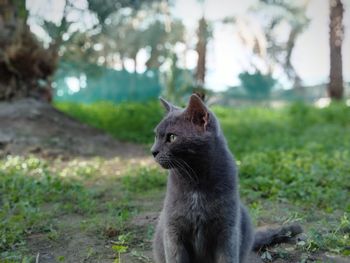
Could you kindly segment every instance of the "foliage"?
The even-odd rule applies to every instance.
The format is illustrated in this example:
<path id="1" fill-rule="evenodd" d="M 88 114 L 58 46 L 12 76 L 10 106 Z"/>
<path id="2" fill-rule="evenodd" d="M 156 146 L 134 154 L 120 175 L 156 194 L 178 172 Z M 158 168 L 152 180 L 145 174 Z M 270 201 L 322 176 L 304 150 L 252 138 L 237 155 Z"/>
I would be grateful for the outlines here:
<path id="1" fill-rule="evenodd" d="M 118 11 L 122 8 L 124 8 L 128 7 L 136 9 L 140 8 L 141 4 L 141 1 L 129 0 L 97 0 L 88 0 L 88 6 L 91 11 L 95 13 L 101 24 L 104 24 L 107 18 L 114 13 Z M 142 1 L 142 3 L 150 3 L 157 0 L 145 0 L 147 1 Z"/>
<path id="2" fill-rule="evenodd" d="M 112 250 L 117 253 L 117 257 L 114 261 L 113 263 L 122 263 L 121 258 L 121 254 L 126 253 L 128 249 L 127 242 L 129 241 L 130 237 L 130 233 L 129 233 L 127 234 L 126 234 L 118 236 L 118 242 L 116 242 L 116 244 L 112 246 Z"/>
<path id="3" fill-rule="evenodd" d="M 276 83 L 277 82 L 273 77 L 271 74 L 264 74 L 260 71 L 256 71 L 255 73 L 244 72 L 239 74 L 239 78 L 242 86 L 251 97 L 259 99 L 266 98 L 268 97 L 271 91 L 271 90 Z"/>
<path id="4" fill-rule="evenodd" d="M 154 136 L 153 130 L 163 115 L 163 109 L 160 107 L 158 102 L 149 102 L 144 104 L 136 103 L 129 103 L 115 104 L 107 102 L 98 102 L 100 103 L 86 104 L 62 103 L 56 103 L 57 108 L 65 112 L 75 118 L 90 125 L 108 132 L 112 135 L 122 140 L 127 140 L 142 143 L 149 143 Z"/>
<path id="5" fill-rule="evenodd" d="M 349 246 L 350 242 L 350 227 L 349 214 L 345 213 L 335 222 L 329 222 L 321 221 L 321 223 L 312 227 L 309 232 L 309 239 L 305 242 L 299 242 L 299 246 L 300 246 L 307 251 L 327 250 L 337 254 L 340 253 L 346 256 L 350 256 L 350 250 Z M 333 229 L 330 232 L 329 229 Z"/>
<path id="6" fill-rule="evenodd" d="M 157 0 L 137 1 L 124 0 L 120 1 L 115 1 L 87 0 L 87 7 L 81 8 L 75 1 L 66 0 L 61 20 L 58 24 L 50 21 L 50 17 L 36 17 L 37 24 L 43 28 L 51 38 L 51 43 L 56 45 L 60 50 L 60 56 L 66 60 L 78 62 L 83 65 L 85 61 L 99 65 L 103 65 L 111 68 L 117 65 L 124 69 L 126 60 L 130 59 L 134 61 L 134 71 L 136 71 L 137 63 L 137 55 L 141 49 L 149 54 L 149 58 L 146 64 L 147 69 L 152 69 L 157 68 L 165 62 L 169 52 L 172 51 L 174 45 L 179 42 L 184 42 L 184 25 L 180 20 L 172 18 L 168 10 L 170 5 L 166 2 Z M 80 17 L 88 17 L 91 23 L 82 23 Z M 76 15 L 78 12 L 80 16 Z"/>
<path id="7" fill-rule="evenodd" d="M 349 161 L 350 157 L 350 136 L 349 129 L 350 109 L 343 104 L 336 104 L 324 109 L 318 109 L 300 104 L 296 104 L 285 109 L 276 110 L 256 108 L 238 110 L 219 108 L 215 109 L 220 119 L 230 147 L 237 156 L 240 167 L 240 175 L 243 194 L 254 200 L 262 198 L 283 200 L 307 207 L 316 207 L 329 211 L 336 209 L 343 209 L 350 212 L 350 206 L 346 206 L 349 186 L 348 182 L 350 173 Z"/>
<path id="8" fill-rule="evenodd" d="M 300 36 L 308 26 L 310 22 L 306 12 L 309 0 L 301 1 L 271 0 L 260 0 L 258 5 L 254 8 L 257 15 L 261 17 L 262 21 L 262 27 L 264 34 L 264 39 L 262 42 L 258 35 L 253 50 L 253 52 L 265 61 L 269 69 L 272 70 L 277 63 L 285 73 L 289 80 L 292 81 L 295 88 L 300 88 L 301 84 L 301 80 L 292 63 L 292 56 L 296 42 Z M 286 36 L 285 40 L 281 40 L 278 34 L 282 27 Z"/>

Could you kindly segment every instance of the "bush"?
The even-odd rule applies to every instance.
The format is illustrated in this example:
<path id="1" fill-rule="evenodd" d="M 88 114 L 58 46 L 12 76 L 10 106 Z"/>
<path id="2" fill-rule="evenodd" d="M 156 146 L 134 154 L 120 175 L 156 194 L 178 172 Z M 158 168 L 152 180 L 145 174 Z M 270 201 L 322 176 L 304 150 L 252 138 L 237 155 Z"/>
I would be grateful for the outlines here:
<path id="1" fill-rule="evenodd" d="M 271 90 L 277 82 L 277 80 L 273 78 L 274 77 L 270 74 L 262 74 L 259 70 L 254 73 L 244 72 L 238 75 L 241 82 L 241 86 L 244 88 L 247 93 L 247 94 L 251 96 L 251 98 L 257 99 L 268 98 L 270 94 Z"/>

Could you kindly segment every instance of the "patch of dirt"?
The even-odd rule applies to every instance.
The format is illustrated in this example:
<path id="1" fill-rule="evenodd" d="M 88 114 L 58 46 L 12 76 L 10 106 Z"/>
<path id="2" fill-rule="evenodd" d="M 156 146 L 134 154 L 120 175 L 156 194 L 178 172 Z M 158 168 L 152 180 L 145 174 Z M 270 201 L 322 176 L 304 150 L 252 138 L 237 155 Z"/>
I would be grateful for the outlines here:
<path id="1" fill-rule="evenodd" d="M 50 104 L 43 102 L 28 98 L 10 102 L 0 102 L 0 156 L 7 154 L 19 155 L 34 154 L 42 156 L 46 158 L 55 158 L 61 156 L 66 159 L 69 156 L 82 156 L 87 157 L 98 156 L 106 158 L 111 158 L 117 156 L 123 158 L 138 157 L 146 155 L 145 149 L 141 146 L 130 143 L 120 142 L 101 131 L 81 123 L 76 120 L 71 118 L 54 108 Z"/>
<path id="2" fill-rule="evenodd" d="M 105 239 L 101 236 L 84 231 L 81 227 L 81 223 L 84 222 L 84 218 L 78 215 L 73 215 L 69 214 L 57 219 L 60 222 L 55 231 L 61 234 L 57 236 L 44 233 L 30 235 L 27 240 L 31 254 L 31 255 L 39 258 L 39 262 L 51 263 L 60 262 L 98 262 L 105 263 L 113 262 L 115 257 Z"/>
<path id="3" fill-rule="evenodd" d="M 138 215 L 134 217 L 131 223 L 136 226 L 141 227 L 139 226 L 143 227 L 151 225 L 155 226 L 158 218 L 159 214 L 158 212 L 145 212 L 143 213 Z"/>

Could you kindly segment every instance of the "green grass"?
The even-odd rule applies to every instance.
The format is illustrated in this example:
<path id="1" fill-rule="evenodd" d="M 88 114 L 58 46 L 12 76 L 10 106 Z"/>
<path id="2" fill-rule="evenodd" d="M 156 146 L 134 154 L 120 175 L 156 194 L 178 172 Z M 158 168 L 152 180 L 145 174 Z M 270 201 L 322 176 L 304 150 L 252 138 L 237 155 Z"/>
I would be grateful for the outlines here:
<path id="1" fill-rule="evenodd" d="M 295 104 L 282 109 L 276 109 L 256 107 L 237 109 L 220 107 L 215 107 L 214 111 L 219 118 L 230 148 L 236 156 L 240 169 L 240 173 L 242 194 L 252 200 L 264 198 L 276 200 L 287 200 L 298 205 L 317 207 L 330 212 L 335 209 L 342 209 L 350 213 L 350 204 L 347 200 L 350 187 L 350 108 L 339 103 L 323 109 L 319 109 L 302 104 Z M 135 103 L 115 105 L 108 103 L 99 103 L 88 105 L 66 104 L 59 104 L 58 108 L 84 122 L 105 130 L 120 139 L 151 144 L 153 140 L 153 129 L 162 117 L 162 110 L 158 103 L 151 102 L 147 104 L 139 104 Z"/>
<path id="2" fill-rule="evenodd" d="M 291 208 L 295 218 L 300 218 L 309 224 L 309 240 L 304 244 L 299 244 L 300 249 L 309 252 L 325 250 L 349 256 L 350 238 L 350 225 L 349 221 L 350 209 L 349 197 L 350 187 L 350 108 L 340 104 L 334 104 L 324 110 L 301 104 L 295 104 L 281 109 L 275 109 L 256 107 L 235 109 L 219 107 L 213 108 L 219 118 L 230 148 L 235 153 L 240 173 L 240 187 L 242 197 L 249 206 L 254 219 L 258 221 L 262 216 L 272 217 L 273 213 L 269 210 L 268 206 Z M 159 191 L 164 191 L 166 180 L 165 172 L 157 168 L 135 165 L 123 172 L 120 178 L 111 180 L 101 177 L 103 160 L 72 161 L 65 165 L 32 157 L 8 157 L 0 161 L 0 258 L 17 259 L 9 262 L 21 262 L 25 253 L 26 237 L 32 233 L 45 233 L 49 239 L 59 238 L 62 233 L 55 219 L 65 214 L 77 214 L 86 219 L 81 225 L 81 231 L 89 231 L 102 236 L 107 232 L 118 228 L 118 237 L 137 231 L 126 227 L 126 223 L 142 209 L 149 209 L 140 204 L 140 199 L 158 196 Z M 163 110 L 156 101 L 144 104 L 135 103 L 115 105 L 108 103 L 99 103 L 90 105 L 58 104 L 58 108 L 83 122 L 104 130 L 120 139 L 150 145 L 153 141 L 153 129 L 163 116 Z M 132 247 L 136 241 L 129 241 L 124 245 Z M 274 219 L 280 223 L 291 219 Z M 134 234 L 135 239 L 142 239 L 140 235 Z"/>
<path id="3" fill-rule="evenodd" d="M 142 167 L 138 167 L 137 169 L 133 168 L 126 172 L 122 178 L 121 181 L 123 188 L 130 192 L 135 193 L 144 193 L 153 190 L 163 189 L 166 185 L 166 179 L 167 179 L 165 171 L 161 171 L 157 168 Z"/>
<path id="4" fill-rule="evenodd" d="M 58 164 L 47 161 L 34 157 L 20 157 L 9 156 L 0 162 L 0 262 L 33 262 L 32 258 L 26 257 L 26 237 L 32 234 L 42 233 L 50 240 L 54 240 L 65 234 L 58 229 L 66 230 L 67 225 L 59 226 L 59 219 L 67 215 L 79 215 L 85 218 L 80 227 L 82 231 L 98 232 L 102 235 L 109 225 L 117 226 L 122 229 L 134 212 L 134 208 L 126 203 L 124 199 L 110 200 L 101 203 L 99 198 L 103 197 L 105 188 L 99 191 L 84 184 L 87 179 L 95 179 L 100 161 L 93 160 L 89 162 L 85 161 L 73 161 L 63 168 Z"/>
<path id="5" fill-rule="evenodd" d="M 4 256 L 1 251 L 15 251 L 21 249 L 24 242 L 23 237 L 31 233 L 42 232 L 54 233 L 51 223 L 52 217 L 68 212 L 73 212 L 82 214 L 89 213 L 90 208 L 93 204 L 92 195 L 83 186 L 80 182 L 74 179 L 66 180 L 59 175 L 55 175 L 50 172 L 47 163 L 34 157 L 24 158 L 10 156 L 4 160 L 0 160 L 0 198 L 0 256 Z"/>
<path id="6" fill-rule="evenodd" d="M 111 231 L 118 233 L 116 239 L 130 234 L 135 241 L 140 239 L 133 230 L 127 229 L 128 221 L 138 213 L 139 208 L 131 204 L 133 196 L 164 187 L 166 182 L 166 174 L 158 169 L 140 166 L 134 166 L 126 170 L 120 180 L 116 179 L 100 178 L 100 171 L 103 161 L 99 159 L 85 160 L 73 160 L 63 166 L 59 161 L 48 161 L 32 156 L 27 157 L 10 156 L 0 160 L 0 262 L 34 262 L 33 256 L 26 256 L 28 252 L 26 237 L 37 234 L 44 235 L 47 240 L 55 241 L 73 231 L 88 233 L 102 237 L 110 236 Z M 59 221 L 67 216 L 78 215 L 83 219 L 77 225 L 63 224 Z M 98 187 L 90 185 L 98 180 Z"/>
<path id="7" fill-rule="evenodd" d="M 349 234 L 336 227 L 350 212 L 350 108 L 341 103 L 334 103 L 329 107 L 321 109 L 298 103 L 280 109 L 262 108 L 264 107 L 234 108 L 214 107 L 214 111 L 219 118 L 230 148 L 236 157 L 240 172 L 241 193 L 246 202 L 252 204 L 268 202 L 276 202 L 289 204 L 298 207 L 306 213 L 311 210 L 321 211 L 326 214 L 338 213 L 332 226 L 330 232 L 324 233 L 321 238 L 310 239 L 312 244 L 308 244 L 309 249 L 317 248 L 337 250 L 331 247 L 340 247 L 339 253 L 349 254 Z M 122 104 L 117 106 L 102 103 L 89 105 L 57 105 L 60 109 L 83 121 L 105 130 L 117 138 L 150 145 L 153 140 L 152 128 L 162 119 L 162 109 L 156 102 L 144 105 L 138 104 Z M 158 181 L 158 176 L 156 171 L 154 176 L 147 176 L 137 177 L 129 176 L 123 179 L 124 188 L 134 192 L 140 192 L 153 186 L 157 187 L 163 184 L 162 180 Z M 130 110 L 133 114 L 133 118 L 129 118 Z M 142 174 L 149 175 L 146 169 Z M 340 242 L 333 242 L 336 237 Z M 110 120 L 118 120 L 117 124 Z M 134 108 L 138 113 L 132 112 Z M 140 123 L 143 128 L 139 128 Z"/>
<path id="8" fill-rule="evenodd" d="M 123 140 L 132 141 L 138 143 L 147 143 L 154 138 L 153 129 L 159 121 L 163 114 L 163 110 L 159 107 L 159 103 L 154 101 L 141 104 L 139 103 L 123 103 L 118 105 L 107 102 L 102 102 L 91 104 L 58 103 L 55 105 L 58 109 L 79 120 L 92 126 L 106 131 L 118 139 Z"/>

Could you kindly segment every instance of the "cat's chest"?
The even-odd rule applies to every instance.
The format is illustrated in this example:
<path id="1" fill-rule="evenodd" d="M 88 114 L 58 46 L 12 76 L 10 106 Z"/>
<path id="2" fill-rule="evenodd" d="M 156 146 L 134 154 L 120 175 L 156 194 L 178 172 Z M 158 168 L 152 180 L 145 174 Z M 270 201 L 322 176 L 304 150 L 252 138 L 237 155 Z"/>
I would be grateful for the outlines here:
<path id="1" fill-rule="evenodd" d="M 215 205 L 218 203 L 218 198 L 215 199 L 210 195 L 204 192 L 198 191 L 187 191 L 180 194 L 175 195 L 170 199 L 167 207 L 169 212 L 169 216 L 176 220 L 180 221 L 184 221 L 185 225 L 189 225 L 193 224 L 197 225 L 204 222 L 211 220 L 211 218 L 217 214 L 217 210 L 219 206 Z"/>
<path id="2" fill-rule="evenodd" d="M 213 201 L 206 195 L 200 192 L 194 192 L 187 196 L 187 208 L 185 214 L 183 216 L 186 227 L 183 229 L 185 233 L 187 233 L 189 240 L 192 244 L 192 247 L 197 254 L 201 255 L 204 253 L 208 239 L 209 233 L 213 227 L 211 222 L 213 221 L 213 215 L 216 213 L 213 213 L 212 205 L 211 205 Z"/>
<path id="3" fill-rule="evenodd" d="M 205 203 L 206 199 L 203 195 L 202 193 L 195 191 L 196 192 L 189 193 L 187 197 L 187 203 L 188 211 L 191 212 L 191 211 L 196 212 L 203 210 L 205 210 Z"/>
<path id="4" fill-rule="evenodd" d="M 195 225 L 199 225 L 208 221 L 211 214 L 211 200 L 208 200 L 207 196 L 204 194 L 200 192 L 194 191 L 195 192 L 188 193 L 184 201 L 183 205 L 184 209 L 181 211 L 183 212 L 182 216 L 188 221 Z"/>

